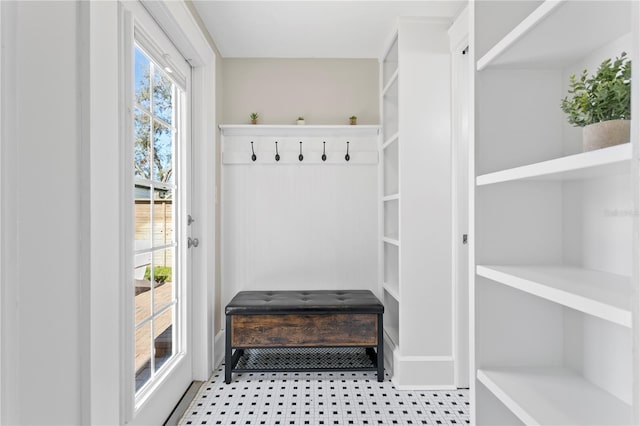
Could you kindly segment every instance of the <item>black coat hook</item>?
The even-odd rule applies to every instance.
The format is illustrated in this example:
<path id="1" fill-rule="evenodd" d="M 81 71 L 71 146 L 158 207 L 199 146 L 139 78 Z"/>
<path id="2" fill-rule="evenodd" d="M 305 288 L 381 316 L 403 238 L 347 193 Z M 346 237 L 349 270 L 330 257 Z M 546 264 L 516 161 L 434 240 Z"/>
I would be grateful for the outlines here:
<path id="1" fill-rule="evenodd" d="M 251 143 L 252 155 L 251 157 L 252 161 L 256 162 L 257 157 L 254 150 L 254 145 L 253 147 L 254 142 L 252 140 Z"/>
<path id="2" fill-rule="evenodd" d="M 302 154 L 302 141 L 300 141 L 300 153 L 298 157 L 299 161 L 303 161 L 303 157 L 304 158 Z"/>
<path id="3" fill-rule="evenodd" d="M 280 156 L 278 152 L 278 143 L 279 142 L 275 141 L 275 149 L 276 151 L 275 160 L 278 161 L 280 160 Z"/>
<path id="4" fill-rule="evenodd" d="M 349 149 L 349 141 L 345 142 L 347 143 L 347 152 L 345 156 L 345 160 L 348 162 L 350 160 Z"/>
<path id="5" fill-rule="evenodd" d="M 323 153 L 321 158 L 323 162 L 326 161 L 327 158 L 326 153 L 326 149 L 325 151 L 326 145 L 326 141 L 323 141 Z"/>

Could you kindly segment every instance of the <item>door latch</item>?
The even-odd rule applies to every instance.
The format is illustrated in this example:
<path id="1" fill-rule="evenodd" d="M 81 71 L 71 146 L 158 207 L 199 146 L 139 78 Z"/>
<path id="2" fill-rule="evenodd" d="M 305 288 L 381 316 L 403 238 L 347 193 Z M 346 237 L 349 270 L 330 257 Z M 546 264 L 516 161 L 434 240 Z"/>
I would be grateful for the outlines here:
<path id="1" fill-rule="evenodd" d="M 191 215 L 188 215 L 187 218 L 187 225 L 191 225 L 191 224 L 196 221 L 195 220 Z"/>
<path id="2" fill-rule="evenodd" d="M 463 234 L 462 237 L 462 242 L 464 245 L 468 244 L 468 234 Z"/>
<path id="3" fill-rule="evenodd" d="M 198 247 L 199 243 L 199 242 L 198 238 L 194 238 L 188 237 L 187 240 L 187 247 L 190 248 L 194 247 Z"/>

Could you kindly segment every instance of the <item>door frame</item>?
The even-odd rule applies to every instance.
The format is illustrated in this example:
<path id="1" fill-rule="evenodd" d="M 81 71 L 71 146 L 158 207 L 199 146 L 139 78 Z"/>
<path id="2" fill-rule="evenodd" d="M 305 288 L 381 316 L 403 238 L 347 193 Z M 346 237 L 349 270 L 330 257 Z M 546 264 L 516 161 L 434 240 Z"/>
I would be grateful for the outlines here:
<path id="1" fill-rule="evenodd" d="M 127 325 L 122 316 L 127 294 L 119 283 L 126 282 L 130 275 L 125 254 L 129 243 L 124 237 L 128 221 L 128 206 L 121 197 L 128 189 L 124 180 L 126 153 L 125 136 L 130 129 L 124 126 L 127 112 L 125 83 L 128 70 L 124 58 L 127 47 L 126 33 L 127 19 L 124 9 L 119 2 L 86 2 L 88 21 L 88 86 L 89 143 L 90 245 L 90 287 L 87 297 L 89 316 L 89 399 L 85 417 L 89 423 L 124 424 L 131 418 L 133 401 L 129 401 L 127 366 L 129 361 L 125 339 Z M 206 37 L 185 3 L 168 1 L 141 2 L 192 67 L 192 123 L 193 189 L 192 214 L 196 219 L 191 231 L 202 243 L 192 254 L 192 322 L 193 380 L 207 380 L 213 368 L 213 355 L 214 263 L 205 259 L 215 259 L 215 208 L 214 200 L 215 180 L 215 66 L 216 56 Z"/>
<path id="2" fill-rule="evenodd" d="M 468 84 L 466 97 L 458 88 L 456 81 L 460 78 L 472 79 L 472 61 L 468 52 L 463 54 L 463 50 L 469 46 L 469 8 L 465 8 L 456 19 L 448 31 L 452 65 L 452 149 L 451 153 L 452 169 L 452 246 L 453 318 L 453 327 L 454 385 L 459 388 L 469 388 L 469 367 L 470 357 L 469 334 L 469 288 L 468 271 L 469 243 L 463 248 L 461 244 L 462 235 L 466 234 L 471 237 L 469 225 L 469 190 L 472 179 L 469 173 L 469 146 L 472 128 L 467 128 L 466 140 L 462 128 L 460 105 L 468 105 L 471 101 L 471 85 Z M 466 220 L 460 217 L 460 210 L 466 211 Z M 467 115 L 472 111 L 469 105 Z"/>

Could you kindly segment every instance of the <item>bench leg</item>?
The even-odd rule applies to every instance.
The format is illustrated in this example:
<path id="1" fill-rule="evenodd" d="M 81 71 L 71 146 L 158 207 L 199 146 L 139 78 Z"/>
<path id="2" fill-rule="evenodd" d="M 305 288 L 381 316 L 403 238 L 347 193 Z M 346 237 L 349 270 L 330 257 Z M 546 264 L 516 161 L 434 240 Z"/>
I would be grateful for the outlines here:
<path id="1" fill-rule="evenodd" d="M 225 343 L 225 383 L 229 385 L 231 381 L 233 362 L 232 358 L 231 335 L 231 315 L 226 315 Z"/>
<path id="2" fill-rule="evenodd" d="M 383 325 L 383 314 L 378 314 L 378 334 L 377 357 L 377 378 L 378 382 L 384 382 L 384 357 L 383 350 L 384 346 Z"/>

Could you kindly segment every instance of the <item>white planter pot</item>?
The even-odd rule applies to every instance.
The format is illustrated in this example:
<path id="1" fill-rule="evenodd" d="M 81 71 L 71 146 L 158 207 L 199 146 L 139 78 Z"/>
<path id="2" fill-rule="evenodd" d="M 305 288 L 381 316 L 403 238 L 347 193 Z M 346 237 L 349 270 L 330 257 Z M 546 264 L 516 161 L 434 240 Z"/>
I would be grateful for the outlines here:
<path id="1" fill-rule="evenodd" d="M 297 120 L 297 124 L 299 125 L 303 125 L 305 124 L 305 120 Z"/>
<path id="2" fill-rule="evenodd" d="M 619 144 L 630 142 L 630 120 L 610 120 L 588 125 L 583 128 L 583 150 L 584 152 L 603 148 Z"/>

